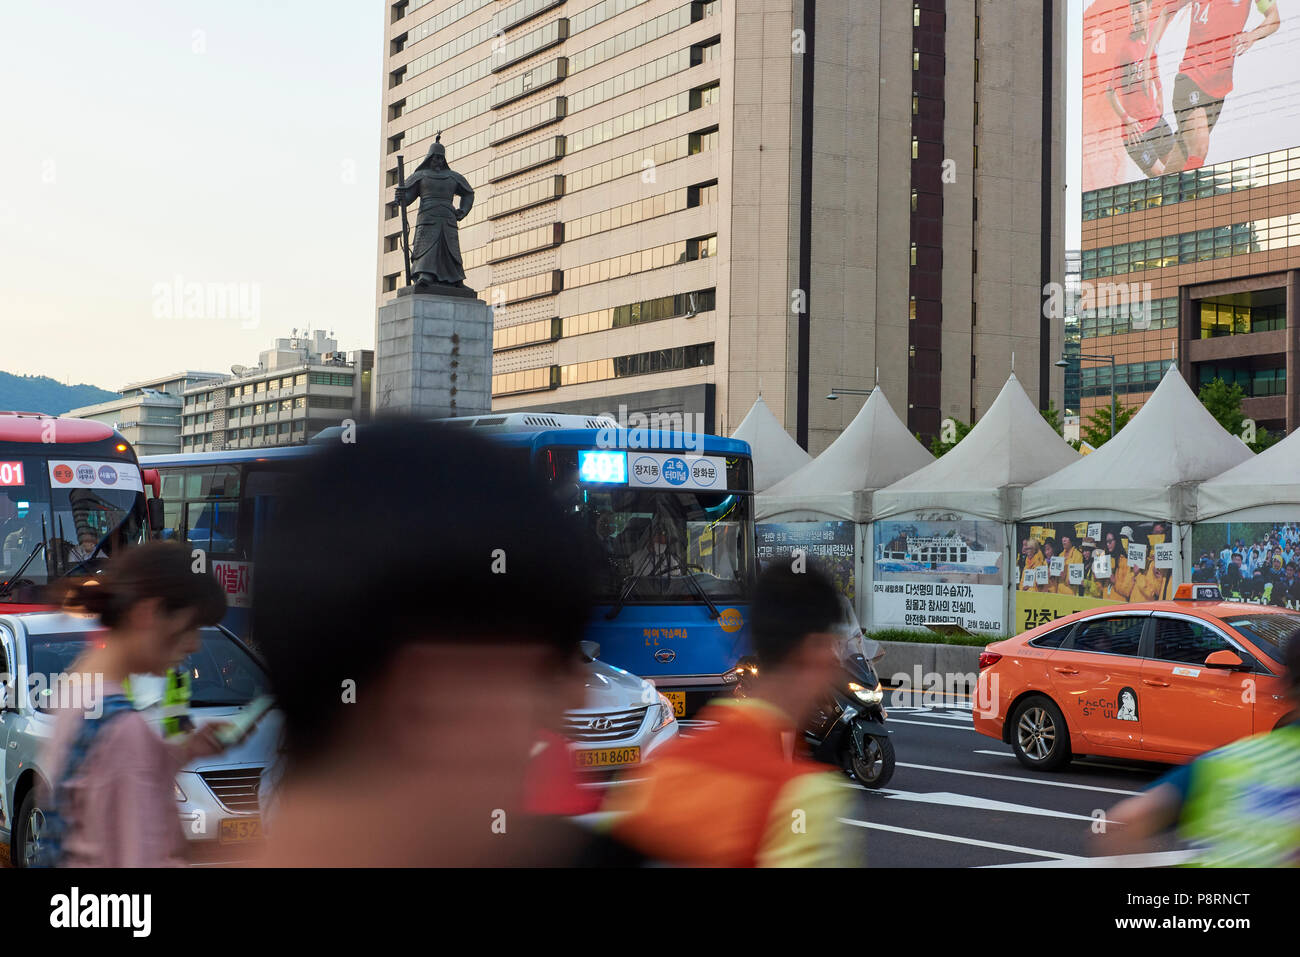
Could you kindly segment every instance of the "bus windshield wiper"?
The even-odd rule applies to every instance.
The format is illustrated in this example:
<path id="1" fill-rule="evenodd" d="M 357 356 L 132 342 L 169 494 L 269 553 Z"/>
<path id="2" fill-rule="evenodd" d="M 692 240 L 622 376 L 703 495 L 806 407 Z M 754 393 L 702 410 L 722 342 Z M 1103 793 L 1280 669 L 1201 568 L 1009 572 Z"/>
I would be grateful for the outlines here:
<path id="1" fill-rule="evenodd" d="M 605 618 L 611 620 L 617 617 L 626 603 L 636 585 L 650 567 L 659 563 L 659 556 L 649 557 L 639 570 L 629 575 L 623 587 L 617 600 L 611 609 L 606 613 Z"/>
<path id="2" fill-rule="evenodd" d="M 695 572 L 690 568 L 688 563 L 679 559 L 679 565 L 685 577 L 698 595 L 709 608 L 711 617 L 716 620 L 720 617 L 720 612 L 697 578 Z"/>
<path id="3" fill-rule="evenodd" d="M 34 547 L 32 551 L 15 573 L 7 580 L 0 584 L 0 597 L 4 597 L 10 593 L 16 583 L 22 580 L 23 574 L 35 558 L 38 553 L 46 547 L 46 542 L 43 540 Z"/>

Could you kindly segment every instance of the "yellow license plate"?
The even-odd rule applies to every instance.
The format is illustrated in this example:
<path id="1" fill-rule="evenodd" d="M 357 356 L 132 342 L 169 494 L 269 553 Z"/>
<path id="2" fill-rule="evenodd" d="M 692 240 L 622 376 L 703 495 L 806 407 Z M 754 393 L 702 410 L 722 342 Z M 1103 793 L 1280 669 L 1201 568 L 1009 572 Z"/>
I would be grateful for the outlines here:
<path id="1" fill-rule="evenodd" d="M 261 836 L 260 818 L 249 818 L 247 819 L 226 819 L 221 822 L 220 835 L 219 839 L 221 844 L 242 843 L 260 840 Z"/>
<path id="2" fill-rule="evenodd" d="M 673 704 L 674 715 L 677 717 L 684 717 L 686 706 L 686 693 L 682 691 L 666 691 L 662 693 Z"/>
<path id="3" fill-rule="evenodd" d="M 579 750 L 574 752 L 575 765 L 580 768 L 586 768 L 616 766 L 640 763 L 640 746 L 631 747 Z"/>

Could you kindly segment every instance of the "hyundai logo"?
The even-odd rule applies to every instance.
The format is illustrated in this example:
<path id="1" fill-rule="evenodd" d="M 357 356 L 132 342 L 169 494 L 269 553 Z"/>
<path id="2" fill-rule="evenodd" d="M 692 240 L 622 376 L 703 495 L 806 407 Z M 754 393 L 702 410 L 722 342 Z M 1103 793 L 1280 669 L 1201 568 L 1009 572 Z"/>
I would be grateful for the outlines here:
<path id="1" fill-rule="evenodd" d="M 661 649 L 655 653 L 654 658 L 660 663 L 666 664 L 675 660 L 676 654 L 674 650 L 670 649 Z"/>
<path id="2" fill-rule="evenodd" d="M 587 724 L 587 730 L 592 731 L 606 731 L 611 727 L 612 721 L 607 717 L 602 716 L 591 719 Z"/>

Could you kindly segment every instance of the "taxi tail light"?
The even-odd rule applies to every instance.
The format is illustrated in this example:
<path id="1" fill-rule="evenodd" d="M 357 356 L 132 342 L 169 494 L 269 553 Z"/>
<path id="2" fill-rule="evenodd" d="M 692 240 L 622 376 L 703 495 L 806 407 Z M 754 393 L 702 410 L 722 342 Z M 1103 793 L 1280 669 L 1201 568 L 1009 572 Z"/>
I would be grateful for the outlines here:
<path id="1" fill-rule="evenodd" d="M 978 660 L 978 666 L 981 671 L 997 663 L 1004 656 L 999 653 L 988 651 L 982 651 Z"/>

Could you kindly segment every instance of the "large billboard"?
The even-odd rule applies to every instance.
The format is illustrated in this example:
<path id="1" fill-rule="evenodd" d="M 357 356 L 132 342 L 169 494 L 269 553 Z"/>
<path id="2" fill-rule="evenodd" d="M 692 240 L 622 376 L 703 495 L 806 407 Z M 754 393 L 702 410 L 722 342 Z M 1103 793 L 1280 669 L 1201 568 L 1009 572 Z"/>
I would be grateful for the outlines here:
<path id="1" fill-rule="evenodd" d="M 1004 564 L 1004 526 L 1000 523 L 956 516 L 942 521 L 910 520 L 877 521 L 874 526 L 875 547 L 873 559 L 870 622 L 873 627 L 914 627 L 932 624 L 955 624 L 975 633 L 1001 633 L 1004 628 L 1005 573 Z"/>
<path id="2" fill-rule="evenodd" d="M 1176 557 L 1170 522 L 1130 521 L 1081 521 L 1025 523 L 1017 524 L 1016 617 L 1014 632 L 1021 632 L 1074 612 L 1106 604 L 1171 599 L 1173 591 L 1172 577 Z"/>
<path id="3" fill-rule="evenodd" d="M 1087 191 L 1294 147 L 1300 144 L 1300 0 L 1092 0 L 1084 10 L 1082 46 L 1082 190 Z"/>
<path id="4" fill-rule="evenodd" d="M 837 589 L 851 601 L 855 598 L 855 552 L 856 524 L 845 521 L 806 521 L 783 523 L 760 523 L 756 525 L 757 556 L 764 563 L 790 558 L 797 548 L 813 558 L 832 579 Z"/>
<path id="5" fill-rule="evenodd" d="M 1191 581 L 1217 583 L 1225 600 L 1300 609 L 1300 521 L 1259 521 L 1199 523 L 1192 528 L 1192 558 Z"/>

